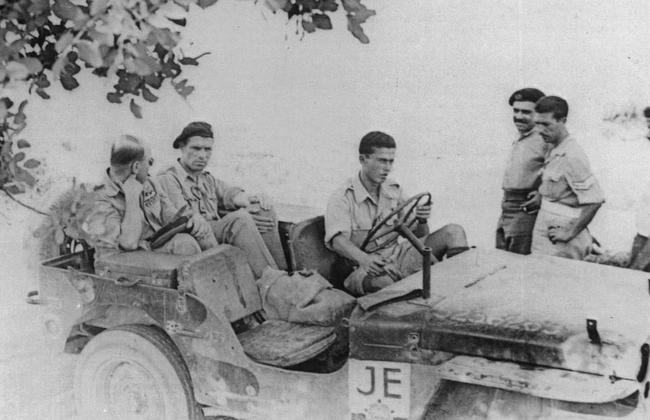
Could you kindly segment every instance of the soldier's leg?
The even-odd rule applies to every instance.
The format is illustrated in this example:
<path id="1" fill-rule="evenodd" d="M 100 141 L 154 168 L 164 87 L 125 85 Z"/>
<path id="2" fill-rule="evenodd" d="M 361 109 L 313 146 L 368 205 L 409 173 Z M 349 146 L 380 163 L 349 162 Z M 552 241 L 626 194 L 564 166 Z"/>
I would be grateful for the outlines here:
<path id="1" fill-rule="evenodd" d="M 507 250 L 506 238 L 505 234 L 504 223 L 504 217 L 503 212 L 499 219 L 497 227 L 495 234 L 495 245 L 497 249 Z"/>
<path id="2" fill-rule="evenodd" d="M 508 238 L 508 245 L 506 249 L 511 252 L 526 255 L 530 254 L 532 239 L 532 233 L 530 234 L 526 234 L 514 235 Z"/>
<path id="3" fill-rule="evenodd" d="M 445 255 L 449 258 L 454 256 L 469 249 L 465 232 L 461 225 L 455 224 L 449 224 L 428 235 L 425 239 L 425 245 L 431 248 L 433 254 L 438 260 L 442 260 Z"/>
<path id="4" fill-rule="evenodd" d="M 379 290 L 395 282 L 388 275 L 376 276 L 371 276 L 364 270 L 360 268 L 357 268 L 345 279 L 344 286 L 347 291 L 354 296 L 362 296 Z"/>
<path id="5" fill-rule="evenodd" d="M 226 243 L 241 248 L 247 255 L 249 264 L 256 278 L 260 278 L 264 269 L 269 266 L 276 269 L 278 268 L 261 235 L 258 230 L 250 213 L 243 209 L 229 213 L 220 220 L 210 222 L 216 238 L 219 243 Z"/>
<path id="6" fill-rule="evenodd" d="M 495 240 L 495 247 L 498 249 L 504 250 L 508 250 L 507 245 L 507 241 L 506 241 L 504 229 L 502 227 L 498 227 L 496 231 Z"/>
<path id="7" fill-rule="evenodd" d="M 268 249 L 278 266 L 282 270 L 286 270 L 287 268 L 286 258 L 282 246 L 278 229 L 278 224 L 277 215 L 274 209 L 272 208 L 268 210 L 260 210 L 260 212 L 252 215 L 254 221 L 255 220 L 256 215 L 267 218 L 271 218 L 274 223 L 274 227 L 272 230 L 262 233 L 261 235 Z"/>
<path id="8" fill-rule="evenodd" d="M 180 233 L 175 235 L 163 246 L 154 252 L 167 253 L 177 255 L 194 255 L 201 252 L 201 248 L 199 244 L 190 234 L 184 233 Z"/>

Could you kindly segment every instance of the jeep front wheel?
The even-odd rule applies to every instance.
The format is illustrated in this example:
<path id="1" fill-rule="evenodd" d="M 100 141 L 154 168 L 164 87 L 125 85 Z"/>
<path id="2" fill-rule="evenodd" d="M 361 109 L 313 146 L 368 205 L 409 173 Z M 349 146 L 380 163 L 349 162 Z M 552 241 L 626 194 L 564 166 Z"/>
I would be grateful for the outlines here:
<path id="1" fill-rule="evenodd" d="M 77 409 L 82 418 L 107 419 L 160 420 L 194 420 L 203 419 L 202 414 L 194 399 L 192 386 L 188 370 L 174 343 L 162 332 L 146 325 L 126 325 L 107 330 L 97 335 L 84 347 L 75 371 L 74 380 L 74 387 Z"/>

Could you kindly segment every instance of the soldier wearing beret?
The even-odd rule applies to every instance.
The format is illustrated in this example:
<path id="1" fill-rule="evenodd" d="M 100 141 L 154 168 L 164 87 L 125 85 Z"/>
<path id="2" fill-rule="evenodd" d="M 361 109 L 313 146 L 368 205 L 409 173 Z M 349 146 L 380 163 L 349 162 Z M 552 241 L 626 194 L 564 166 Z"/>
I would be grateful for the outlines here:
<path id="1" fill-rule="evenodd" d="M 172 202 L 179 207 L 186 205 L 190 207 L 193 213 L 209 222 L 218 242 L 231 244 L 242 249 L 247 253 L 248 261 L 256 277 L 261 277 L 263 270 L 268 266 L 278 268 L 276 261 L 284 265 L 284 257 L 277 228 L 277 222 L 268 198 L 262 194 L 251 195 L 239 187 L 230 185 L 216 178 L 206 170 L 211 157 L 214 143 L 214 136 L 211 125 L 205 122 L 192 122 L 186 126 L 173 142 L 173 148 L 180 150 L 180 156 L 174 164 L 166 168 L 158 174 L 157 179 Z"/>
<path id="2" fill-rule="evenodd" d="M 502 211 L 498 223 L 496 234 L 496 248 L 522 254 L 529 254 L 532 240 L 532 233 L 536 218 L 537 209 L 535 198 L 536 192 L 541 180 L 541 172 L 546 154 L 549 147 L 535 130 L 535 126 L 533 118 L 535 104 L 544 94 L 540 90 L 533 88 L 524 88 L 513 93 L 510 97 L 508 102 L 513 111 L 513 120 L 519 136 L 512 144 L 503 179 L 502 186 L 503 190 Z"/>

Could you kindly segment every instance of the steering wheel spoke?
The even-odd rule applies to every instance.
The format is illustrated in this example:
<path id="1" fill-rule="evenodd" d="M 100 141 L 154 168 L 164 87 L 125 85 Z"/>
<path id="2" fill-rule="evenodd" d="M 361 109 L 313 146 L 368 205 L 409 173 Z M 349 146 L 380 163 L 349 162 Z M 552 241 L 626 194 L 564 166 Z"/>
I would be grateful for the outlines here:
<path id="1" fill-rule="evenodd" d="M 431 194 L 427 192 L 424 192 L 411 197 L 405 201 L 389 214 L 380 221 L 369 231 L 360 248 L 362 251 L 371 252 L 366 250 L 367 245 L 371 242 L 384 237 L 395 232 L 399 226 L 404 225 L 409 229 L 412 227 L 416 220 L 416 217 L 411 218 L 416 208 L 422 204 L 429 204 L 431 201 Z M 392 225 L 388 227 L 388 223 L 395 215 L 399 215 L 408 206 L 408 210 L 398 217 Z M 422 200 L 426 198 L 426 202 Z"/>

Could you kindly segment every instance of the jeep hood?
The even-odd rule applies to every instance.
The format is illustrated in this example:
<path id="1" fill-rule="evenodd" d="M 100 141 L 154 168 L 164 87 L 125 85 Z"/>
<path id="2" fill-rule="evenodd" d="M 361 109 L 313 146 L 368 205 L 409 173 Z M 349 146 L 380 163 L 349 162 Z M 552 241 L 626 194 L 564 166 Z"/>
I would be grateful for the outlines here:
<path id="1" fill-rule="evenodd" d="M 496 250 L 473 249 L 431 267 L 431 297 L 425 300 L 421 297 L 409 298 L 421 285 L 421 272 L 416 273 L 374 294 L 362 297 L 350 320 L 350 350 L 352 358 L 435 364 L 447 353 L 475 356 L 536 366 L 543 366 L 607 376 L 611 378 L 637 379 L 642 365 L 641 347 L 648 339 L 650 332 L 650 304 L 648 273 L 546 256 L 523 256 Z"/>

